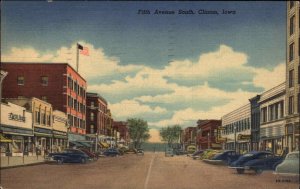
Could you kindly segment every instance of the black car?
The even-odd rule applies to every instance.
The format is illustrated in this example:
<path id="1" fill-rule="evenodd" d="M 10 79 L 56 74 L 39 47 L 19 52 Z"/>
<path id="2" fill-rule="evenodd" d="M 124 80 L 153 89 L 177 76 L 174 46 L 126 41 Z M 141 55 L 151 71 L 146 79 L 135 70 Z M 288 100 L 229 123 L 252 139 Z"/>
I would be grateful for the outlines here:
<path id="1" fill-rule="evenodd" d="M 238 174 L 242 174 L 246 170 L 252 170 L 256 173 L 258 174 L 262 172 L 264 170 L 275 170 L 276 166 L 282 162 L 284 157 L 275 155 L 271 152 L 267 151 L 263 151 L 257 152 L 258 151 L 253 151 L 242 156 L 237 160 L 231 163 L 229 168 L 231 168 L 236 169 Z"/>
<path id="2" fill-rule="evenodd" d="M 236 160 L 240 157 L 240 153 L 239 155 L 236 151 L 232 150 L 226 150 L 222 152 L 215 155 L 211 159 L 207 160 L 208 163 L 217 164 L 223 164 L 228 165 L 232 162 Z"/>
<path id="3" fill-rule="evenodd" d="M 85 163 L 91 159 L 86 153 L 80 150 L 76 149 L 65 149 L 64 151 L 57 153 L 50 153 L 47 158 L 46 160 L 51 161 L 55 161 L 60 164 L 67 163 Z"/>
<path id="4" fill-rule="evenodd" d="M 105 150 L 103 154 L 106 156 L 110 156 L 113 157 L 121 155 L 119 151 L 120 150 L 118 150 L 114 148 L 110 148 L 106 150 L 106 152 Z"/>

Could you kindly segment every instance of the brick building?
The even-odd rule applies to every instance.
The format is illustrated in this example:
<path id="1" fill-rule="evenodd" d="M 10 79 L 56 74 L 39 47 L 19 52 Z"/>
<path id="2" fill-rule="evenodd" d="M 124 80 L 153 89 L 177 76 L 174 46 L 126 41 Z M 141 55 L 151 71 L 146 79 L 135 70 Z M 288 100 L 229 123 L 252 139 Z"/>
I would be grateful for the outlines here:
<path id="1" fill-rule="evenodd" d="M 197 145 L 199 149 L 210 149 L 208 148 L 216 149 L 220 149 L 222 146 L 216 142 L 217 135 L 216 131 L 219 126 L 221 126 L 221 120 L 199 120 L 197 123 Z"/>
<path id="2" fill-rule="evenodd" d="M 120 146 L 125 146 L 123 145 L 127 146 L 130 142 L 129 131 L 127 124 L 127 122 L 121 121 L 113 121 L 113 128 L 115 132 L 115 133 L 119 133 L 119 137 L 117 139 L 119 147 Z"/>
<path id="3" fill-rule="evenodd" d="M 69 127 L 71 134 L 69 136 L 71 140 L 78 138 L 82 138 L 82 135 L 86 134 L 86 89 L 87 85 L 85 79 L 80 76 L 71 66 L 66 63 L 17 63 L 12 62 L 8 63 L 2 63 L 1 68 L 9 73 L 3 82 L 3 98 L 20 98 L 24 97 L 28 98 L 35 97 L 51 103 L 54 109 L 60 110 L 68 115 Z"/>

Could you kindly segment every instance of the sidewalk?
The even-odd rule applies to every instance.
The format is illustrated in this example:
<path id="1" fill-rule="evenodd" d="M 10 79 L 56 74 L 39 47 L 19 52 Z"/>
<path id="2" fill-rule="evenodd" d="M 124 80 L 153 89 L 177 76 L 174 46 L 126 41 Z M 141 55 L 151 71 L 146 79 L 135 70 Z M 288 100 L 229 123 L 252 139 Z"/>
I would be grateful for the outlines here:
<path id="1" fill-rule="evenodd" d="M 44 156 L 34 156 L 14 157 L 10 157 L 4 156 L 6 157 L 0 157 L 1 159 L 1 169 L 16 167 L 23 166 L 39 164 L 41 164 L 45 162 L 44 160 Z"/>

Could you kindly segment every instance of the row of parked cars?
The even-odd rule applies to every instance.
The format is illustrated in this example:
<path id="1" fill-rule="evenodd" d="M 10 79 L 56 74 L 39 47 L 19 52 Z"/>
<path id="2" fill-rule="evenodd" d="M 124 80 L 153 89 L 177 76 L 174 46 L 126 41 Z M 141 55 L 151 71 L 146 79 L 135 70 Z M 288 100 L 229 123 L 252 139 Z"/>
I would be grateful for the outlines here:
<path id="1" fill-rule="evenodd" d="M 109 148 L 105 150 L 98 151 L 97 153 L 89 151 L 90 150 L 83 148 L 79 148 L 81 149 L 65 149 L 64 151 L 55 153 L 51 153 L 47 156 L 46 161 L 52 162 L 53 161 L 57 162 L 58 164 L 69 163 L 86 163 L 90 161 L 94 161 L 98 159 L 100 157 L 114 157 L 126 154 L 130 154 L 131 153 L 139 155 L 144 155 L 144 151 L 141 149 L 136 149 L 118 148 L 120 149 L 114 148 Z"/>
<path id="2" fill-rule="evenodd" d="M 275 174 L 280 175 L 284 175 L 299 176 L 299 151 L 290 152 L 286 155 L 284 154 L 280 156 L 276 155 L 269 151 L 254 151 L 244 154 L 239 154 L 232 150 L 213 150 L 210 149 L 206 150 L 201 150 L 197 151 L 190 156 L 194 159 L 200 159 L 207 163 L 214 164 L 221 164 L 226 165 L 230 168 L 236 170 L 238 174 L 242 174 L 246 171 L 253 171 L 257 174 L 261 173 L 265 170 L 273 170 Z"/>

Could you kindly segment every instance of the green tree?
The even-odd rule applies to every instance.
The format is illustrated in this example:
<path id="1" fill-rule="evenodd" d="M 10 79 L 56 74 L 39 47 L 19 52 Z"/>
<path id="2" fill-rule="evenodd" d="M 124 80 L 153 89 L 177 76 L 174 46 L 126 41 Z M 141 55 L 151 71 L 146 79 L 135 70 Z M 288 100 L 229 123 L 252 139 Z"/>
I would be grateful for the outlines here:
<path id="1" fill-rule="evenodd" d="M 134 146 L 135 148 L 139 148 L 143 142 L 147 141 L 150 137 L 148 125 L 147 121 L 142 120 L 144 119 L 136 118 L 129 118 L 131 119 L 127 119 L 127 121 L 129 129 L 129 133 L 130 137 L 133 141 Z"/>
<path id="2" fill-rule="evenodd" d="M 160 135 L 162 139 L 162 141 L 163 141 L 167 142 L 169 147 L 173 147 L 172 146 L 174 142 L 178 142 L 178 141 L 180 138 L 181 130 L 181 126 L 179 125 L 172 125 L 174 126 L 170 126 L 163 128 L 160 129 Z"/>

